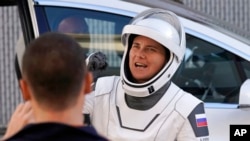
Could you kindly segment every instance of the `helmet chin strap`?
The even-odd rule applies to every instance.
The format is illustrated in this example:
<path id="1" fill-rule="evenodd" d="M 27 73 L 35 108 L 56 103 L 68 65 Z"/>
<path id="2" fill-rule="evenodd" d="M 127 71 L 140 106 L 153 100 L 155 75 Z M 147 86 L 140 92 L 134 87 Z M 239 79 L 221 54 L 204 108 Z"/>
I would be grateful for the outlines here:
<path id="1" fill-rule="evenodd" d="M 153 94 L 154 94 L 155 90 L 157 90 L 161 88 L 162 87 L 158 85 L 158 86 L 154 84 L 153 84 L 149 86 L 148 86 L 146 90 L 145 87 L 141 88 L 126 87 L 129 85 L 123 85 L 123 87 L 126 91 L 126 94 L 137 97 L 147 97 Z M 133 90 L 136 89 L 136 92 Z"/>
<path id="2" fill-rule="evenodd" d="M 147 110 L 151 108 L 158 102 L 168 89 L 171 83 L 169 80 L 165 85 L 163 85 L 160 89 L 155 92 L 156 93 L 147 97 L 137 97 L 126 94 L 125 93 L 126 102 L 129 107 L 133 109 L 142 110 Z"/>

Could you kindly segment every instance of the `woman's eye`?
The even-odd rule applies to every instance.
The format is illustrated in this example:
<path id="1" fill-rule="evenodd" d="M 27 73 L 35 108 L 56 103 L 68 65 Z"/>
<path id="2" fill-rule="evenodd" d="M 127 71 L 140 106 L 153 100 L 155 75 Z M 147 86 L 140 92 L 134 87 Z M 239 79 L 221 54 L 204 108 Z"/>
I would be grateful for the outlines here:
<path id="1" fill-rule="evenodd" d="M 139 46 L 137 45 L 133 45 L 132 48 L 139 48 Z"/>
<path id="2" fill-rule="evenodd" d="M 149 47 L 147 50 L 154 52 L 156 52 L 156 49 L 152 47 Z"/>

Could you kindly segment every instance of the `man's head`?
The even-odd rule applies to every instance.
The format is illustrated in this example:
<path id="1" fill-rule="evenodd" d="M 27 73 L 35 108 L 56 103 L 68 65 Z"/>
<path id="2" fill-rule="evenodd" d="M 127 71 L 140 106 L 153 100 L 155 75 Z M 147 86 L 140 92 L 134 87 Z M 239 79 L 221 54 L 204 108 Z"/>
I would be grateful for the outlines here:
<path id="1" fill-rule="evenodd" d="M 58 32 L 68 34 L 74 34 L 73 37 L 81 43 L 85 48 L 85 53 L 88 54 L 90 41 L 90 38 L 88 25 L 85 20 L 83 16 L 75 15 L 71 16 L 67 16 L 62 19 L 58 24 L 55 31 Z"/>
<path id="2" fill-rule="evenodd" d="M 85 54 L 83 50 L 79 44 L 75 40 L 68 36 L 63 34 L 57 33 L 45 33 L 36 39 L 32 41 L 26 49 L 23 57 L 22 66 L 23 80 L 21 80 L 21 86 L 24 97 L 27 100 L 34 100 L 43 108 L 48 108 L 52 110 L 63 110 L 76 103 L 77 98 L 82 94 L 90 92 L 90 84 L 92 80 L 90 76 L 87 72 L 84 55 Z"/>
<path id="3" fill-rule="evenodd" d="M 67 17 L 60 21 L 60 23 L 58 25 L 57 30 L 58 32 L 67 33 L 74 33 L 87 34 L 89 33 L 88 28 L 88 26 L 84 19 L 78 16 L 70 16 L 68 17 Z"/>
<path id="4" fill-rule="evenodd" d="M 156 8 L 152 8 L 142 12 L 132 19 L 130 23 L 123 28 L 122 37 L 122 42 L 125 48 L 120 71 L 123 81 L 123 87 L 126 93 L 133 96 L 139 97 L 143 97 L 148 96 L 153 94 L 168 82 L 169 82 L 181 63 L 185 52 L 186 47 L 185 42 L 185 33 L 182 25 L 176 14 L 166 10 Z M 146 50 L 142 50 L 144 45 L 146 49 L 153 49 L 145 55 Z M 141 51 L 135 54 L 134 47 L 141 49 Z"/>

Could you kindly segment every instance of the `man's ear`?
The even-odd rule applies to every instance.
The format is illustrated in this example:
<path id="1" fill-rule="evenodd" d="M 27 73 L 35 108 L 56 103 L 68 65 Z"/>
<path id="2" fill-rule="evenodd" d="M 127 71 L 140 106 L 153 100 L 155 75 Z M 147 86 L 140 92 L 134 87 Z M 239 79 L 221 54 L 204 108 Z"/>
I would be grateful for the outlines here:
<path id="1" fill-rule="evenodd" d="M 82 84 L 86 85 L 84 87 L 84 94 L 87 94 L 91 92 L 92 90 L 93 76 L 91 72 L 87 72 L 87 75 L 86 73 L 84 80 L 85 78 L 84 82 L 86 82 Z"/>
<path id="2" fill-rule="evenodd" d="M 23 98 L 25 101 L 30 100 L 30 91 L 29 91 L 27 82 L 24 80 L 22 79 L 19 81 L 22 93 Z"/>

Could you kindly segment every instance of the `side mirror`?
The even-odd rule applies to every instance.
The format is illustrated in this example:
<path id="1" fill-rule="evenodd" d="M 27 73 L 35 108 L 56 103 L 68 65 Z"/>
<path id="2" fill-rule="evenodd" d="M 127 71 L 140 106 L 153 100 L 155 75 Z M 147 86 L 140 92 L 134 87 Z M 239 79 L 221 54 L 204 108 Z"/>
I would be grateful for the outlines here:
<path id="1" fill-rule="evenodd" d="M 239 101 L 239 108 L 250 108 L 250 79 L 247 79 L 241 86 L 240 90 Z"/>

